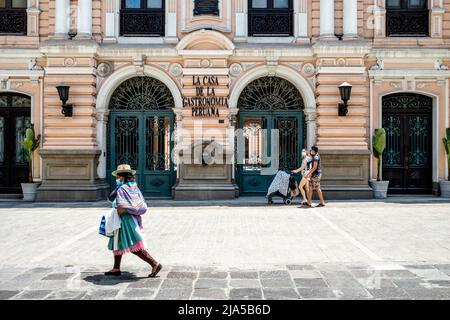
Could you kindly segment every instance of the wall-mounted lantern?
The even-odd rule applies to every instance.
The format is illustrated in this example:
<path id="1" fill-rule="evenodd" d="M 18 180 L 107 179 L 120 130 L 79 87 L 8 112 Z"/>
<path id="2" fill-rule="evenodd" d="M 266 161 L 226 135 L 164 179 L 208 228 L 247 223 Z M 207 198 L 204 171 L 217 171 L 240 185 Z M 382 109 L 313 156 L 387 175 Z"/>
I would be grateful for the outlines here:
<path id="1" fill-rule="evenodd" d="M 67 104 L 67 100 L 69 99 L 69 92 L 70 86 L 62 85 L 60 85 L 56 87 L 58 91 L 59 96 L 62 102 L 62 114 L 67 117 L 72 117 L 73 113 L 73 105 L 71 104 Z"/>
<path id="2" fill-rule="evenodd" d="M 338 115 L 341 116 L 346 116 L 348 112 L 348 105 L 347 103 L 351 96 L 352 85 L 346 82 L 344 82 L 339 86 L 339 90 L 341 98 L 343 102 L 338 104 Z"/>

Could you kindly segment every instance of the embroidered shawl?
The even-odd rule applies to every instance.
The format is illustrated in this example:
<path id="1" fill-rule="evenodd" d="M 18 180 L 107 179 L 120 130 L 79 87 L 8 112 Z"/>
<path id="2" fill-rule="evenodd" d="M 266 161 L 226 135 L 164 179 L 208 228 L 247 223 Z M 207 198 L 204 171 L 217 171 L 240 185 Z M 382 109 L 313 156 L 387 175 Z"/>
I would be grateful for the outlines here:
<path id="1" fill-rule="evenodd" d="M 145 214 L 147 210 L 147 205 L 143 196 L 136 183 L 134 182 L 128 182 L 117 189 L 116 196 L 116 207 L 119 208 L 127 209 L 127 212 L 134 217 L 137 221 L 140 227 L 142 227 L 142 222 L 141 215 Z"/>

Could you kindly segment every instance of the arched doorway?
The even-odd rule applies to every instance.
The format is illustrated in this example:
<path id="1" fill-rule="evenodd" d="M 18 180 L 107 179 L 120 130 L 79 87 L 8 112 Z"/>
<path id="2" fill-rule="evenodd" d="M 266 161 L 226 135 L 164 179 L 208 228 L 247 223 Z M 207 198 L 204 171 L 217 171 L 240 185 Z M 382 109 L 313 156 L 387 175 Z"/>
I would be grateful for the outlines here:
<path id="1" fill-rule="evenodd" d="M 432 193 L 432 117 L 433 101 L 431 97 L 413 93 L 397 93 L 383 97 L 382 104 L 382 126 L 386 129 L 387 145 L 383 157 L 383 180 L 389 180 L 389 193 L 394 194 L 407 194 Z"/>
<path id="2" fill-rule="evenodd" d="M 274 176 L 273 174 L 264 174 L 263 170 L 274 163 L 267 160 L 272 157 L 272 146 L 276 146 L 271 135 L 272 129 L 278 129 L 278 155 L 278 170 L 292 170 L 299 167 L 301 159 L 301 150 L 304 145 L 305 130 L 303 113 L 304 102 L 300 93 L 292 83 L 280 77 L 266 76 L 255 80 L 248 84 L 241 94 L 238 101 L 239 115 L 239 128 L 242 129 L 244 148 L 241 162 L 237 166 L 236 179 L 239 185 L 241 195 L 252 195 L 265 194 Z"/>
<path id="3" fill-rule="evenodd" d="M 137 172 L 137 181 L 141 190 L 145 196 L 154 197 L 171 197 L 171 190 L 175 180 L 174 167 L 171 157 L 171 152 L 175 146 L 172 138 L 174 129 L 174 119 L 173 114 L 174 100 L 170 91 L 166 85 L 157 79 L 145 76 L 139 76 L 124 81 L 112 94 L 109 105 L 110 112 L 109 129 L 108 173 L 112 172 L 118 165 L 123 163 L 130 164 Z M 109 173 L 111 186 L 116 183 Z"/>
<path id="4" fill-rule="evenodd" d="M 16 93 L 2 93 L 0 96 L 0 193 L 6 193 L 10 194 L 21 193 L 21 182 L 28 182 L 28 160 L 21 143 L 25 135 L 25 130 L 31 126 L 31 100 L 28 96 Z"/>

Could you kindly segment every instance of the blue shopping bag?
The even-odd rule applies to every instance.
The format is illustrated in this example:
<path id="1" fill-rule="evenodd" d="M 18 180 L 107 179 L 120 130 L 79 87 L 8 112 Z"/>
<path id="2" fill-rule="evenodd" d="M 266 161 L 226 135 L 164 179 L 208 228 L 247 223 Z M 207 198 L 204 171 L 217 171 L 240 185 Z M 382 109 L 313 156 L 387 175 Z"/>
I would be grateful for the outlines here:
<path id="1" fill-rule="evenodd" d="M 106 231 L 105 227 L 106 221 L 105 216 L 102 216 L 102 217 L 99 228 L 99 234 L 105 236 L 106 236 Z"/>

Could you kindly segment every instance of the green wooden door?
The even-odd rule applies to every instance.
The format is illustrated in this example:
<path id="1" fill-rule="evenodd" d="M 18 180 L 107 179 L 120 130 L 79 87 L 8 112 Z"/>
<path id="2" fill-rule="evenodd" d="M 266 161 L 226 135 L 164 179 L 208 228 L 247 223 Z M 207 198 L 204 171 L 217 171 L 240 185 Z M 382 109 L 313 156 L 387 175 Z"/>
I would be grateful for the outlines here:
<path id="1" fill-rule="evenodd" d="M 112 94 L 109 105 L 110 113 L 108 143 L 109 148 L 108 153 L 108 170 L 112 188 L 116 180 L 110 174 L 119 164 L 129 164 L 136 172 L 138 185 L 145 196 L 154 197 L 169 197 L 176 178 L 171 153 L 174 148 L 173 134 L 174 128 L 174 117 L 173 113 L 174 101 L 170 91 L 165 84 L 158 80 L 147 76 L 139 76 L 124 81 Z"/>
<path id="2" fill-rule="evenodd" d="M 299 167 L 301 163 L 301 151 L 303 147 L 303 111 L 246 111 L 239 114 L 239 125 L 242 130 L 240 133 L 243 142 L 244 151 L 240 157 L 241 158 L 237 167 L 237 178 L 240 188 L 241 195 L 259 195 L 266 194 L 277 170 L 290 171 Z M 269 167 L 274 167 L 275 171 L 270 172 Z M 300 175 L 295 175 L 298 182 L 300 179 Z M 272 140 L 278 138 L 278 143 Z M 276 157 L 276 150 L 278 150 L 278 157 Z M 276 135 L 273 130 L 278 130 Z"/>
<path id="3" fill-rule="evenodd" d="M 242 195 L 259 195 L 266 194 L 277 170 L 290 171 L 299 167 L 301 162 L 301 151 L 303 147 L 303 132 L 304 128 L 303 115 L 304 104 L 301 94 L 293 84 L 283 78 L 268 76 L 253 80 L 242 92 L 238 100 L 239 118 L 240 137 L 238 137 L 237 152 L 236 178 Z M 272 140 L 272 133 L 274 129 L 278 130 L 278 143 Z M 272 172 L 267 172 L 274 162 L 278 163 Z M 278 157 L 273 153 L 278 150 Z M 298 174 L 295 179 L 301 179 Z"/>
<path id="4" fill-rule="evenodd" d="M 171 160 L 171 150 L 173 150 L 173 142 L 171 138 L 173 131 L 173 115 L 171 111 L 147 111 L 143 112 L 125 111 L 112 111 L 110 121 L 111 121 L 110 130 L 110 156 L 111 172 L 120 164 L 130 164 L 136 171 L 137 182 L 141 190 L 145 196 L 156 197 L 166 197 L 171 196 L 171 189 L 175 180 L 173 163 Z M 112 187 L 115 181 L 111 179 Z"/>

